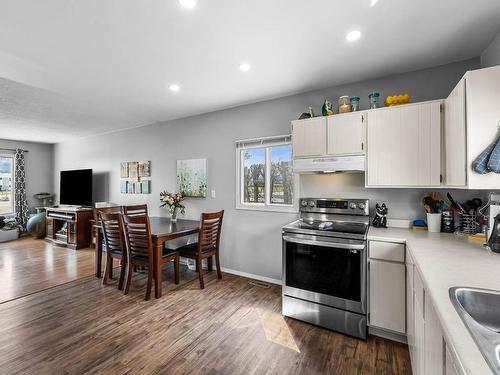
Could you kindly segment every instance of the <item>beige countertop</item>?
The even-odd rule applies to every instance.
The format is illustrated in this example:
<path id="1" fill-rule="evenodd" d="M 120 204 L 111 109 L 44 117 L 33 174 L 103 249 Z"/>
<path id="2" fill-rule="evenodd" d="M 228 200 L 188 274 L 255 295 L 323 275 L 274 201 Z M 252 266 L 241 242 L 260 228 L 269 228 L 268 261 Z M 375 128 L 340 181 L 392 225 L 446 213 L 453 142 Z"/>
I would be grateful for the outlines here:
<path id="1" fill-rule="evenodd" d="M 492 252 L 484 248 L 481 243 L 469 240 L 465 237 L 453 234 L 435 233 L 429 233 L 425 231 L 413 231 L 408 229 L 394 228 L 383 229 L 379 228 L 370 228 L 368 235 L 368 240 L 374 240 L 405 243 L 422 278 L 426 292 L 426 298 L 430 298 L 434 306 L 440 321 L 446 341 L 452 349 L 466 374 L 487 374 L 492 373 L 486 361 L 482 355 L 469 332 L 456 311 L 449 298 L 449 288 L 457 286 L 464 286 L 500 290 L 500 255 Z"/>

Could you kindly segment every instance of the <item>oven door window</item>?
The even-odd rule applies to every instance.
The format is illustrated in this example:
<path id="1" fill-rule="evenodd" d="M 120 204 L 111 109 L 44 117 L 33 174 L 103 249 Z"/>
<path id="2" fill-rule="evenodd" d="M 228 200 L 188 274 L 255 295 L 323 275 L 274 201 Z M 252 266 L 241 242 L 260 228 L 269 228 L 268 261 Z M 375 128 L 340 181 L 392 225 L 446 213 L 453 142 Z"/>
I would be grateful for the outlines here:
<path id="1" fill-rule="evenodd" d="M 302 244 L 291 242 L 286 242 L 286 285 L 291 287 L 359 302 L 361 299 L 361 275 L 362 251 Z"/>

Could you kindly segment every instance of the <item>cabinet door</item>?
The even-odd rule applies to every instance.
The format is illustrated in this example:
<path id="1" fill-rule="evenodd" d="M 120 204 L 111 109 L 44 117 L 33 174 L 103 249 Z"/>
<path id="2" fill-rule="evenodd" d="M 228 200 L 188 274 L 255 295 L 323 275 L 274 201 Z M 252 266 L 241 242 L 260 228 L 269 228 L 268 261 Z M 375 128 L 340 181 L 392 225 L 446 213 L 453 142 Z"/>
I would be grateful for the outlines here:
<path id="1" fill-rule="evenodd" d="M 423 312 L 423 307 L 420 300 L 414 296 L 414 316 L 415 338 L 415 360 L 412 367 L 413 373 L 415 375 L 425 375 L 425 361 L 424 342 L 425 328 Z"/>
<path id="2" fill-rule="evenodd" d="M 446 186 L 466 186 L 466 112 L 465 89 L 466 82 L 463 78 L 445 101 L 445 108 L 444 112 L 445 116 L 444 125 L 444 163 L 445 167 L 444 182 Z"/>
<path id="3" fill-rule="evenodd" d="M 436 101 L 427 103 L 405 105 L 398 107 L 391 107 L 372 111 L 368 113 L 367 140 L 367 186 L 379 187 L 386 186 L 439 186 L 441 170 L 441 102 Z"/>
<path id="4" fill-rule="evenodd" d="M 370 259 L 369 273 L 370 287 L 370 305 L 369 309 L 370 315 L 370 326 L 372 326 L 404 334 L 406 332 L 405 287 L 405 265 L 403 264 L 382 261 Z"/>
<path id="5" fill-rule="evenodd" d="M 425 366 L 425 374 L 443 374 L 443 339 L 441 326 L 431 301 L 426 294 L 425 296 L 424 317 L 425 322 L 424 329 Z"/>
<path id="6" fill-rule="evenodd" d="M 331 155 L 357 155 L 365 153 L 365 137 L 364 124 L 365 112 L 354 112 L 354 113 L 334 115 L 327 118 L 327 153 Z"/>
<path id="7" fill-rule="evenodd" d="M 314 157 L 321 156 L 326 154 L 326 117 L 319 117 L 310 119 L 302 120 L 292 121 L 292 139 L 293 157 L 295 158 L 308 157 Z"/>
<path id="8" fill-rule="evenodd" d="M 414 305 L 413 279 L 414 267 L 411 261 L 406 264 L 406 291 L 407 305 L 406 309 L 407 313 L 407 339 L 411 361 L 414 363 L 416 359 L 415 356 L 415 340 Z"/>
<path id="9" fill-rule="evenodd" d="M 498 126 L 500 119 L 500 65 L 485 69 L 480 69 L 471 71 L 466 74 L 466 105 L 467 127 L 467 150 L 468 160 L 467 162 L 468 174 L 467 180 L 469 189 L 498 189 L 500 186 L 500 174 L 496 173 L 479 174 L 472 170 L 472 162 L 483 152 L 485 148 L 497 139 L 499 133 Z"/>
<path id="10" fill-rule="evenodd" d="M 444 374 L 447 375 L 458 375 L 459 373 L 456 368 L 453 359 L 452 355 L 447 345 L 446 344 L 445 365 L 445 370 Z"/>

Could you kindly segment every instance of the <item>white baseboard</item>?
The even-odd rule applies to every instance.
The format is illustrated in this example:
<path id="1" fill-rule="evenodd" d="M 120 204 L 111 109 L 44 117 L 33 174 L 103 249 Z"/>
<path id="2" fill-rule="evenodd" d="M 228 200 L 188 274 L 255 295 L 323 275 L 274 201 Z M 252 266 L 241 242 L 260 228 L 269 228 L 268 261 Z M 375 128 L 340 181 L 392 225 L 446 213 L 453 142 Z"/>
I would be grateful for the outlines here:
<path id="1" fill-rule="evenodd" d="M 373 335 L 387 339 L 405 344 L 407 344 L 407 339 L 406 335 L 398 333 L 388 331 L 375 327 L 369 327 L 369 332 L 372 336 Z"/>
<path id="2" fill-rule="evenodd" d="M 249 273 L 244 272 L 231 269 L 223 267 L 221 267 L 221 271 L 227 273 L 236 275 L 256 280 L 267 282 L 269 283 L 278 285 L 282 285 L 282 281 L 280 280 L 267 277 Z M 180 263 L 180 264 L 187 265 L 187 258 L 182 258 L 181 256 Z M 202 268 L 206 269 L 206 264 L 204 264 Z"/>
<path id="3" fill-rule="evenodd" d="M 224 272 L 244 277 L 261 281 L 267 282 L 272 284 L 281 285 L 282 285 L 282 281 L 280 280 L 267 277 L 249 273 L 244 272 L 230 269 L 229 268 L 221 267 L 221 271 Z"/>

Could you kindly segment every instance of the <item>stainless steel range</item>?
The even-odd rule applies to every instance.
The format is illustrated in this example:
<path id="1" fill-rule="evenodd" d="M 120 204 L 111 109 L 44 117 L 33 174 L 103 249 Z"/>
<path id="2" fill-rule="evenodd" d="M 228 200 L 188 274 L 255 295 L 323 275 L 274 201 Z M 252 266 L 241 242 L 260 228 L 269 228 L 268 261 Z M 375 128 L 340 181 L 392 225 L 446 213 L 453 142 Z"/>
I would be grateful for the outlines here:
<path id="1" fill-rule="evenodd" d="M 282 294 L 284 315 L 364 339 L 367 333 L 367 300 L 366 283 L 367 251 L 366 241 L 369 224 L 369 201 L 358 199 L 332 199 L 300 198 L 300 219 L 282 228 L 283 250 L 283 283 Z"/>

